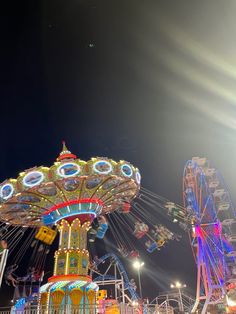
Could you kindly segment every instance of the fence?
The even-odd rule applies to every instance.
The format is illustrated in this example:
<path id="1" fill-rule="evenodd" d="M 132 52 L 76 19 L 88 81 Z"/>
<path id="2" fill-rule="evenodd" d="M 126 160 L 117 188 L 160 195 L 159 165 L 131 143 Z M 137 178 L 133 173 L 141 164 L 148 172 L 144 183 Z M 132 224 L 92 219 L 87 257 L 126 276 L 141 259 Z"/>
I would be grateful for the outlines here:
<path id="1" fill-rule="evenodd" d="M 0 308 L 0 314 L 104 314 L 108 313 L 117 314 L 152 314 L 173 313 L 171 312 L 164 312 L 163 309 L 159 308 L 158 305 L 137 305 L 133 306 L 126 304 L 119 304 L 113 308 L 109 307 L 102 307 L 97 305 L 91 306 L 83 306 L 79 307 L 79 306 L 66 305 L 62 307 L 58 308 L 52 308 L 46 309 L 34 307 L 28 307 L 23 310 L 17 309 L 19 310 L 8 308 Z"/>

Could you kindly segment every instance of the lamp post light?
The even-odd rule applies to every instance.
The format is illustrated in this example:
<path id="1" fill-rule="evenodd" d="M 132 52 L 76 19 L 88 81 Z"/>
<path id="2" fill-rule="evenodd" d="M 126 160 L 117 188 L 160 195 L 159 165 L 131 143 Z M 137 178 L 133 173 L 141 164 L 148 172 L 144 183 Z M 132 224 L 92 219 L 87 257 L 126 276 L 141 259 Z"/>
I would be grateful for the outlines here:
<path id="1" fill-rule="evenodd" d="M 184 308 L 182 296 L 182 292 L 181 289 L 186 288 L 186 284 L 182 284 L 178 281 L 176 282 L 174 283 L 176 284 L 172 284 L 169 286 L 173 289 L 177 289 L 179 294 L 180 304 L 180 311 L 183 312 L 184 312 Z"/>
<path id="2" fill-rule="evenodd" d="M 141 279 L 141 269 L 144 265 L 144 262 L 143 262 L 139 260 L 135 260 L 133 264 L 133 266 L 136 270 L 137 269 L 138 275 L 139 289 L 140 297 L 142 300 L 142 294 Z"/>

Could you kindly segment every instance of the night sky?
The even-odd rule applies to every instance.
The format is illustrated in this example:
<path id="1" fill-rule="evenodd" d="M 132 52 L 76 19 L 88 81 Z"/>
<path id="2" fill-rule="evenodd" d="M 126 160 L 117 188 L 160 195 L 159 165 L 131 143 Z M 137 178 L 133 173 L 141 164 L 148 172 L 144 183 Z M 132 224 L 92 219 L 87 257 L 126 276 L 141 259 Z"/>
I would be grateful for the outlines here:
<path id="1" fill-rule="evenodd" d="M 144 0 L 72 0 L 68 1 L 56 0 L 5 1 L 1 9 L 1 58 L 0 111 L 1 132 L 0 181 L 16 176 L 21 171 L 36 165 L 52 165 L 61 149 L 61 141 L 65 139 L 71 151 L 85 160 L 93 156 L 107 156 L 117 160 L 124 158 L 140 168 L 143 186 L 175 202 L 182 204 L 182 175 L 185 162 L 193 156 L 204 156 L 210 159 L 221 172 L 235 201 L 236 147 L 236 40 L 235 1 L 201 0 L 197 1 L 181 0 Z M 150 255 L 140 252 L 145 264 L 142 276 L 143 295 L 153 298 L 162 290 L 167 289 L 172 281 L 178 279 L 187 284 L 191 292 L 195 287 L 195 266 L 186 234 L 180 243 L 171 242 L 160 252 Z M 0 293 L 1 304 L 10 290 L 4 285 Z M 135 276 L 132 267 L 126 262 L 131 278 Z"/>

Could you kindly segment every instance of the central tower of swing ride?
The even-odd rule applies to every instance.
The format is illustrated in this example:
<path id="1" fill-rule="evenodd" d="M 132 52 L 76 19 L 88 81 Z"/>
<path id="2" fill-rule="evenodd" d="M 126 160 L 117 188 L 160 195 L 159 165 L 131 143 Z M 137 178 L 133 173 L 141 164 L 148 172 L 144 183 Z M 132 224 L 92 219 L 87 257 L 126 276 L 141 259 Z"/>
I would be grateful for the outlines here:
<path id="1" fill-rule="evenodd" d="M 182 229 L 188 231 L 197 267 L 197 284 L 196 301 L 190 311 L 194 313 L 207 313 L 210 308 L 213 314 L 218 305 L 228 301 L 228 312 L 234 313 L 236 302 L 236 268 L 235 261 L 236 226 L 235 211 L 228 191 L 218 170 L 212 167 L 206 158 L 194 158 L 187 162 L 184 170 L 183 187 L 184 208 L 140 186 L 141 177 L 138 169 L 126 161 L 116 161 L 103 157 L 92 158 L 86 162 L 78 158 L 67 149 L 64 142 L 62 151 L 54 164 L 50 167 L 36 167 L 23 171 L 17 178 L 4 181 L 0 186 L 0 218 L 1 222 L 0 231 L 1 248 L 0 255 L 0 286 L 3 281 L 15 287 L 15 294 L 13 312 L 23 311 L 33 304 L 37 306 L 37 313 L 120 313 L 119 303 L 137 304 L 136 313 L 145 313 L 143 302 L 137 292 L 134 281 L 130 280 L 119 258 L 113 252 L 101 257 L 97 256 L 95 241 L 103 239 L 109 226 L 109 231 L 106 241 L 112 238 L 120 255 L 130 259 L 138 259 L 138 253 L 132 240 L 137 238 L 149 254 L 159 250 L 170 240 L 180 241 L 181 237 L 156 221 L 160 210 Z M 58 235 L 59 244 L 54 256 L 54 268 L 53 273 L 46 283 L 42 285 L 43 271 L 52 244 Z M 111 306 L 105 310 L 99 307 L 105 297 L 102 289 L 99 293 L 99 284 L 113 282 L 115 286 L 115 297 Z M 18 265 L 24 260 L 25 256 L 29 257 L 27 275 L 23 276 L 16 275 Z M 106 271 L 101 266 L 108 261 L 111 262 Z M 114 268 L 113 274 L 109 272 Z M 157 311 L 156 305 L 153 309 Z"/>

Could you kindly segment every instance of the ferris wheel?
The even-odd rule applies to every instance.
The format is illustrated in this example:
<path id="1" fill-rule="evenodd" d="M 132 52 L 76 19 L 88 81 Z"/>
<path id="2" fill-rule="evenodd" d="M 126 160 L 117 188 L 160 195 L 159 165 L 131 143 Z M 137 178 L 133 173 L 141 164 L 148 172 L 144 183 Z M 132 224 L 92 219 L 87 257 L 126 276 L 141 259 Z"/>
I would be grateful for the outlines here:
<path id="1" fill-rule="evenodd" d="M 221 303 L 227 292 L 227 286 L 230 282 L 235 281 L 235 262 L 236 252 L 234 246 L 235 240 L 235 227 L 236 225 L 235 212 L 229 193 L 226 188 L 223 180 L 218 170 L 212 167 L 209 161 L 205 158 L 194 157 L 186 163 L 183 175 L 183 196 L 184 206 L 188 215 L 192 216 L 192 228 L 189 234 L 191 242 L 194 257 L 197 264 L 197 282 L 196 301 L 191 313 L 196 311 L 200 302 L 204 302 L 202 314 L 206 313 L 208 305 Z"/>

